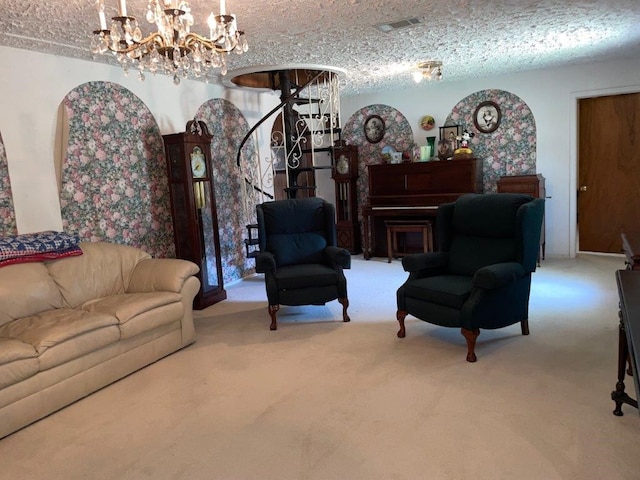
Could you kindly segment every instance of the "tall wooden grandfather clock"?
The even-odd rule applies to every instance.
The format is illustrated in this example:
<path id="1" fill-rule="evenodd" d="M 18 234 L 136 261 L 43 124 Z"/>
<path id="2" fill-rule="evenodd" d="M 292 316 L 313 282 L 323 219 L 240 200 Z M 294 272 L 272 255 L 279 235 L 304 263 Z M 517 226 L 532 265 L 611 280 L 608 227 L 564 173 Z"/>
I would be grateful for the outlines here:
<path id="1" fill-rule="evenodd" d="M 194 300 L 194 308 L 202 309 L 226 298 L 223 282 L 215 193 L 211 169 L 210 146 L 212 137 L 203 121 L 192 120 L 187 123 L 185 132 L 163 136 L 166 156 L 174 231 L 174 239 L 177 258 L 189 260 L 198 265 L 200 269 L 198 276 L 201 283 L 200 290 Z"/>
<path id="2" fill-rule="evenodd" d="M 349 146 L 343 143 L 338 143 L 334 149 L 335 164 L 332 170 L 332 177 L 335 182 L 337 239 L 338 246 L 348 250 L 353 254 L 361 253 L 360 224 L 358 217 L 357 185 L 358 173 L 358 151 L 356 146 Z"/>

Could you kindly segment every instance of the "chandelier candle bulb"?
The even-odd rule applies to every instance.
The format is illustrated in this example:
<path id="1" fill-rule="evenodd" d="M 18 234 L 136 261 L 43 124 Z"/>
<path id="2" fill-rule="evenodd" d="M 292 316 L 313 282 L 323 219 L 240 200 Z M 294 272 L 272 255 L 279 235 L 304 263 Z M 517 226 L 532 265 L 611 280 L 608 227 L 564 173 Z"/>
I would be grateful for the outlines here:
<path id="1" fill-rule="evenodd" d="M 105 14 L 103 9 L 104 7 L 103 5 L 102 7 L 99 11 L 100 29 L 101 30 L 107 30 L 107 26 Z"/>
<path id="2" fill-rule="evenodd" d="M 120 16 L 125 17 L 127 16 L 127 13 L 126 0 L 119 0 L 119 12 Z"/>
<path id="3" fill-rule="evenodd" d="M 226 9 L 225 0 L 220 0 L 220 15 L 225 15 L 226 13 Z"/>

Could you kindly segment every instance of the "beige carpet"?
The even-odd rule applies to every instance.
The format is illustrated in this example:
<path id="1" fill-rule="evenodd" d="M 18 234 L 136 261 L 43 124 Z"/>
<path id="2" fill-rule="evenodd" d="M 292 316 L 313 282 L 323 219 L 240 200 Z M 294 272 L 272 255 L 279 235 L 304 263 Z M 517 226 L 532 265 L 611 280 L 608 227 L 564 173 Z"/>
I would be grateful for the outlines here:
<path id="1" fill-rule="evenodd" d="M 530 314 L 531 336 L 521 336 L 519 324 L 497 331 L 483 331 L 478 340 L 476 365 L 465 362 L 465 341 L 458 331 L 434 326 L 409 317 L 406 339 L 396 338 L 395 291 L 405 277 L 399 261 L 355 258 L 348 274 L 352 323 L 342 324 L 337 301 L 323 307 L 282 307 L 278 332 L 270 332 L 262 277 L 256 277 L 228 287 L 229 300 L 197 313 L 197 343 L 162 360 L 0 441 L 0 479 L 144 479 L 305 480 L 530 479 L 535 480 L 640 479 L 640 415 L 627 405 L 624 418 L 614 417 L 610 393 L 616 382 L 617 328 L 617 300 L 614 271 L 624 266 L 620 257 L 582 256 L 577 259 L 547 259 L 534 275 Z"/>

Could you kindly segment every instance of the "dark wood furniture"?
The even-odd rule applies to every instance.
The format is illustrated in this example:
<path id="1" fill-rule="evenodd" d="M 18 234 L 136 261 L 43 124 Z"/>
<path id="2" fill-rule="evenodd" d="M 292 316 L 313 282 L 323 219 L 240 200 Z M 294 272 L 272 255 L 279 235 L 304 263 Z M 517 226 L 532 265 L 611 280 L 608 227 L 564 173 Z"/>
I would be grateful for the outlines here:
<path id="1" fill-rule="evenodd" d="M 545 198 L 546 194 L 545 185 L 545 177 L 541 174 L 530 175 L 517 175 L 500 177 L 497 183 L 497 193 L 521 193 L 530 195 L 535 198 Z M 545 221 L 543 217 L 542 232 L 540 242 L 540 246 L 541 250 L 538 263 L 540 263 L 540 257 L 543 261 L 545 257 L 546 244 Z"/>
<path id="2" fill-rule="evenodd" d="M 177 258 L 189 260 L 198 265 L 200 269 L 198 276 L 201 284 L 200 289 L 194 300 L 194 309 L 202 309 L 227 298 L 224 290 L 215 193 L 211 168 L 211 136 L 204 121 L 194 121 L 187 122 L 185 132 L 163 136 L 166 156 L 173 223 L 174 239 Z"/>
<path id="3" fill-rule="evenodd" d="M 424 220 L 408 221 L 410 220 L 385 220 L 387 245 L 388 245 L 388 263 L 391 263 L 393 258 L 401 257 L 413 253 L 409 250 L 407 239 L 408 234 L 419 234 L 421 241 L 421 252 L 425 253 L 433 251 L 433 246 L 432 225 L 430 221 Z M 405 234 L 404 249 L 400 249 L 400 241 L 399 234 Z"/>
<path id="4" fill-rule="evenodd" d="M 628 270 L 640 270 L 640 232 L 623 232 L 621 235 L 623 252 L 625 255 L 625 260 Z"/>
<path id="5" fill-rule="evenodd" d="M 368 165 L 369 193 L 367 203 L 362 207 L 363 227 L 363 253 L 365 260 L 375 255 L 384 257 L 388 253 L 384 220 L 434 220 L 438 206 L 443 203 L 453 202 L 464 193 L 483 193 L 482 174 L 482 160 L 473 158 L 447 161 L 416 162 L 412 163 Z"/>
<path id="6" fill-rule="evenodd" d="M 335 181 L 337 242 L 339 247 L 345 248 L 352 254 L 361 253 L 360 224 L 358 217 L 357 181 L 358 177 L 358 147 L 341 144 L 334 149 L 335 163 L 332 169 L 332 177 Z"/>
<path id="7" fill-rule="evenodd" d="M 618 370 L 618 378 L 615 389 L 610 395 L 615 404 L 614 415 L 620 416 L 624 415 L 621 408 L 624 403 L 638 408 L 638 398 L 640 398 L 640 381 L 638 377 L 640 366 L 635 352 L 640 345 L 640 271 L 628 270 L 617 270 L 616 277 L 620 304 L 619 315 L 620 320 L 619 329 Z M 631 398 L 625 391 L 625 374 L 631 375 L 634 380 L 636 399 Z M 628 361 L 630 365 L 629 370 L 625 370 Z"/>

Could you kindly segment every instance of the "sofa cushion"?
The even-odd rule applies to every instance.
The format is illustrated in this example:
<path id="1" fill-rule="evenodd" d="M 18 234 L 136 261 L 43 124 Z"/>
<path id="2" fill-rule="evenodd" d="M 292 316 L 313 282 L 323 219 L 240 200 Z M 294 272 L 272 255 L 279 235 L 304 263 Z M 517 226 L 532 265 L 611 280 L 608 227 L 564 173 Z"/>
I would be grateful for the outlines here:
<path id="1" fill-rule="evenodd" d="M 19 382 L 37 373 L 39 369 L 38 355 L 34 347 L 19 340 L 7 338 L 0 338 L 0 389 Z"/>
<path id="2" fill-rule="evenodd" d="M 45 262 L 51 276 L 58 286 L 67 306 L 75 308 L 90 300 L 123 293 L 127 290 L 132 272 L 137 264 L 144 259 L 150 258 L 149 254 L 139 249 L 133 247 L 103 242 L 81 242 L 80 246 L 84 252 L 81 256 Z"/>
<path id="3" fill-rule="evenodd" d="M 40 371 L 48 369 L 118 341 L 120 337 L 117 319 L 111 315 L 103 313 L 59 308 L 16 320 L 0 327 L 0 337 L 15 339 L 33 346 L 38 354 Z"/>
<path id="4" fill-rule="evenodd" d="M 153 292 L 149 293 L 137 293 L 117 295 L 89 301 L 82 305 L 82 309 L 91 312 L 99 312 L 108 314 L 117 318 L 123 338 L 129 338 L 138 334 L 166 324 L 180 320 L 184 314 L 184 307 L 181 301 L 181 295 L 173 292 Z"/>
<path id="5" fill-rule="evenodd" d="M 472 289 L 472 277 L 453 275 L 443 275 L 441 276 L 429 277 L 417 279 L 406 283 L 403 288 L 406 296 L 416 298 L 429 303 L 433 303 L 457 309 L 461 309 L 463 305 L 469 297 Z"/>
<path id="6" fill-rule="evenodd" d="M 0 268 L 0 326 L 17 319 L 53 309 L 63 307 L 63 300 L 57 285 L 51 278 L 46 267 L 41 263 L 24 264 L 7 266 Z"/>
<path id="7" fill-rule="evenodd" d="M 292 290 L 312 287 L 331 286 L 335 286 L 338 280 L 338 274 L 335 269 L 321 264 L 308 264 L 304 265 L 291 265 L 279 268 L 276 273 L 276 277 L 279 290 L 290 289 Z"/>

